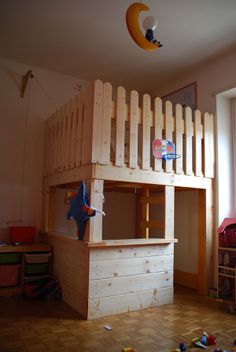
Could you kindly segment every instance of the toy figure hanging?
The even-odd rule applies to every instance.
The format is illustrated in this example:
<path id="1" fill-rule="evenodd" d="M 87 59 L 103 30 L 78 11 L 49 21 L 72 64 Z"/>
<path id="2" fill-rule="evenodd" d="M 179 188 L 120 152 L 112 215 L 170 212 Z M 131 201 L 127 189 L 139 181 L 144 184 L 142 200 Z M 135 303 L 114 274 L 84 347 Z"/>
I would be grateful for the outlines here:
<path id="1" fill-rule="evenodd" d="M 128 30 L 131 36 L 135 43 L 145 50 L 152 51 L 163 46 L 154 36 L 154 31 L 157 26 L 157 22 L 154 17 L 148 16 L 143 22 L 143 26 L 146 31 L 145 37 L 141 30 L 139 24 L 139 14 L 143 11 L 149 11 L 149 7 L 143 3 L 139 2 L 135 2 L 128 7 L 126 14 L 126 22 Z"/>
<path id="2" fill-rule="evenodd" d="M 159 48 L 163 46 L 154 36 L 154 31 L 156 28 L 158 24 L 157 20 L 153 17 L 151 16 L 149 16 L 145 18 L 143 22 L 143 27 L 146 31 L 146 33 L 145 38 L 152 43 L 156 44 Z"/>

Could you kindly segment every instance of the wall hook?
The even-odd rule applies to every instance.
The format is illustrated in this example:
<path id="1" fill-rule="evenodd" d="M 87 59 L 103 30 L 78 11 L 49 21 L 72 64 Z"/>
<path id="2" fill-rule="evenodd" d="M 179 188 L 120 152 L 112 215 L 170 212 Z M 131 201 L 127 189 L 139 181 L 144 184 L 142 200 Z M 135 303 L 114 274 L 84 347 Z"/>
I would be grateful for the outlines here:
<path id="1" fill-rule="evenodd" d="M 26 74 L 22 76 L 21 87 L 21 97 L 24 97 L 24 93 L 28 82 L 29 78 L 33 78 L 34 77 L 32 71 L 30 70 L 28 70 Z"/>

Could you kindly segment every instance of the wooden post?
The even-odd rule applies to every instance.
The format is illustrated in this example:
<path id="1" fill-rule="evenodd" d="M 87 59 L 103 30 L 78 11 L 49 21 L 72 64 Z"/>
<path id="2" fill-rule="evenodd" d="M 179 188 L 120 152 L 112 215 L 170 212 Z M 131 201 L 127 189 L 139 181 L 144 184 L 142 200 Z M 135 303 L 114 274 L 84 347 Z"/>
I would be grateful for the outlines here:
<path id="1" fill-rule="evenodd" d="M 149 238 L 149 229 L 148 225 L 149 219 L 149 210 L 150 208 L 148 200 L 147 202 L 143 203 L 142 206 L 142 220 L 141 224 L 142 232 L 141 230 L 142 236 L 142 237 L 147 238 Z M 147 198 L 149 198 L 150 194 L 149 186 L 144 186 L 143 189 L 143 196 Z"/>
<path id="2" fill-rule="evenodd" d="M 198 248 L 198 293 L 204 295 L 208 294 L 208 289 L 213 283 L 213 276 L 209 277 L 214 271 L 213 254 L 213 250 L 212 246 L 214 245 L 213 236 L 213 197 L 212 188 L 211 186 L 203 190 L 199 190 L 199 225 Z"/>
<path id="3" fill-rule="evenodd" d="M 102 219 L 103 215 L 99 212 L 93 217 L 89 218 L 88 222 L 85 229 L 84 241 L 89 242 L 101 242 L 102 240 Z M 90 205 L 102 211 L 103 209 L 103 197 L 104 181 L 102 180 L 92 179 L 87 182 L 88 186 L 88 188 L 90 191 Z"/>
<path id="4" fill-rule="evenodd" d="M 173 186 L 165 186 L 165 226 L 164 233 L 165 239 L 173 239 L 174 237 L 174 205 L 175 187 Z"/>
<path id="5" fill-rule="evenodd" d="M 53 231 L 54 221 L 54 211 L 55 195 L 56 189 L 57 188 L 53 187 L 44 186 L 43 203 L 43 230 L 46 232 Z"/>

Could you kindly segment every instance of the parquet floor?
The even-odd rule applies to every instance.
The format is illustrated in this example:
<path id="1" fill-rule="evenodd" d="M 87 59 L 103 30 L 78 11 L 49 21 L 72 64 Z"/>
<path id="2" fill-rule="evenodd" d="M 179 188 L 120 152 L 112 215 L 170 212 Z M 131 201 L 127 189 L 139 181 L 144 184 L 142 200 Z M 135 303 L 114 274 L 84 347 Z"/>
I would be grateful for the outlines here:
<path id="1" fill-rule="evenodd" d="M 194 337 L 201 337 L 203 330 L 216 336 L 218 345 L 208 351 L 218 347 L 231 351 L 231 347 L 236 336 L 236 315 L 228 311 L 226 307 L 206 298 L 200 297 L 190 290 L 176 287 L 174 304 L 155 308 L 107 317 L 91 321 L 83 321 L 78 314 L 61 301 L 50 301 L 28 300 L 17 297 L 12 298 L 0 297 L 0 352 L 102 352 L 121 352 L 123 347 L 132 346 L 138 352 L 167 352 L 178 348 L 180 342 L 184 340 L 188 345 Z M 105 325 L 112 326 L 112 330 L 108 331 L 104 329 Z M 196 347 L 187 351 L 200 351 Z"/>

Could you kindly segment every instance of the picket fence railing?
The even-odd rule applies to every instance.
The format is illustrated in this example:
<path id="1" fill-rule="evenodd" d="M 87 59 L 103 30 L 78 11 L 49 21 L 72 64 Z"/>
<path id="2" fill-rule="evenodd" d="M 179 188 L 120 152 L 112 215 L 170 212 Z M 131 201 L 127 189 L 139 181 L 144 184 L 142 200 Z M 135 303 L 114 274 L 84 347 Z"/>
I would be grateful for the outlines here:
<path id="1" fill-rule="evenodd" d="M 163 172 L 213 178 L 214 174 L 214 118 L 212 114 L 206 113 L 202 114 L 199 110 L 192 111 L 190 107 L 183 108 L 178 103 L 174 108 L 169 100 L 164 104 L 159 97 L 153 99 L 147 94 L 141 96 L 135 91 L 131 91 L 128 95 L 123 87 L 113 88 L 111 84 L 97 80 L 77 96 L 62 107 L 46 120 L 45 155 L 45 165 L 44 172 L 45 176 L 56 174 L 74 168 L 93 163 L 135 169 L 152 170 L 156 172 Z M 165 161 L 152 157 L 152 143 L 154 139 L 166 139 L 174 142 L 177 154 L 181 156 L 177 159 Z"/>

